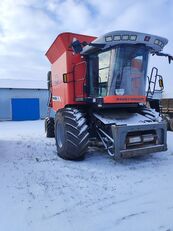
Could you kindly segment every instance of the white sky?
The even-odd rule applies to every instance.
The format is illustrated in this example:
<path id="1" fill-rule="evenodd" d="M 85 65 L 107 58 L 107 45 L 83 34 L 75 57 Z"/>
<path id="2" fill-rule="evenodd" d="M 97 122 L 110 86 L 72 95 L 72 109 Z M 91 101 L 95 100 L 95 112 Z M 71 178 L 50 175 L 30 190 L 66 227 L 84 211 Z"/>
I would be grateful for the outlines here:
<path id="1" fill-rule="evenodd" d="M 110 31 L 117 30 L 131 30 L 159 35 L 168 38 L 169 42 L 164 51 L 173 55 L 173 0 L 114 0 L 105 1 L 95 0 L 37 0 L 0 0 L 0 79 L 46 79 L 47 72 L 50 67 L 49 63 L 44 55 L 46 51 L 59 33 L 67 31 L 98 36 Z M 165 89 L 168 94 L 172 93 L 173 79 L 173 63 L 169 65 L 166 58 L 153 58 L 149 59 L 156 61 L 156 65 L 160 70 L 160 74 L 164 76 Z"/>

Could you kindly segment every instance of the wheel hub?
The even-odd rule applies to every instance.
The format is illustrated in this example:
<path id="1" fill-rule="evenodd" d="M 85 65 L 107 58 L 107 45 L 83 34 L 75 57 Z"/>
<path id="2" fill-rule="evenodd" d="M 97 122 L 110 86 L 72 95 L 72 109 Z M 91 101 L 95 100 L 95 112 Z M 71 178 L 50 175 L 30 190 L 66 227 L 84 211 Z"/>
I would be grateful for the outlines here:
<path id="1" fill-rule="evenodd" d="M 65 137 L 64 128 L 62 124 L 58 123 L 57 126 L 57 142 L 59 147 L 62 148 L 62 147 L 64 143 Z"/>

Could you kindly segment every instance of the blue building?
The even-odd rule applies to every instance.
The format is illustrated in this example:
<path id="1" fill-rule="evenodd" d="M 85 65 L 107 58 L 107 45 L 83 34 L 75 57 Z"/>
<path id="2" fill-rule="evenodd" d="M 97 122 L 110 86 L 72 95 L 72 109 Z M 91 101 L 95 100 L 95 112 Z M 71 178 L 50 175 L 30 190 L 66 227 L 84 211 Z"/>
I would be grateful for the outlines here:
<path id="1" fill-rule="evenodd" d="M 0 79 L 0 120 L 12 120 L 16 121 L 25 120 L 35 120 L 44 118 L 47 114 L 48 91 L 46 81 L 28 80 L 11 80 Z"/>

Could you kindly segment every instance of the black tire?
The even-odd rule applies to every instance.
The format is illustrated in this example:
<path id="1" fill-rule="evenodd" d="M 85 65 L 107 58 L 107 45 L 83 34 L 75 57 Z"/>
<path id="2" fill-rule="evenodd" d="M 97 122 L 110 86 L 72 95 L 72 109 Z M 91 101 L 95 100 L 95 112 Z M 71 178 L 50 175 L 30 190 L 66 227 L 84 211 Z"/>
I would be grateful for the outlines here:
<path id="1" fill-rule="evenodd" d="M 170 131 L 173 131 L 173 119 L 172 117 L 169 121 Z"/>
<path id="2" fill-rule="evenodd" d="M 54 118 L 50 117 L 46 117 L 45 120 L 45 131 L 46 137 L 51 138 L 55 137 L 54 128 Z"/>
<path id="3" fill-rule="evenodd" d="M 163 116 L 163 119 L 166 123 L 168 132 L 170 129 L 170 118 L 166 116 Z"/>
<path id="4" fill-rule="evenodd" d="M 64 159 L 69 160 L 76 160 L 83 159 L 87 150 L 89 141 L 89 136 L 88 127 L 86 121 L 86 119 L 83 113 L 77 109 L 73 108 L 65 108 L 58 111 L 55 118 L 55 136 L 58 156 Z"/>

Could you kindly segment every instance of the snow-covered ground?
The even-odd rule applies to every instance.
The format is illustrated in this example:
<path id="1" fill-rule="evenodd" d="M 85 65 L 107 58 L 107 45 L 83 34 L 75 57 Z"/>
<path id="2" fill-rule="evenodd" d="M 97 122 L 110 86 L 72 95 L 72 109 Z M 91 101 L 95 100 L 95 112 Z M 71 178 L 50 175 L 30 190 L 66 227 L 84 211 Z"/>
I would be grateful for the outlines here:
<path id="1" fill-rule="evenodd" d="M 76 162 L 61 160 L 56 154 L 56 149 L 54 139 L 49 139 L 44 137 L 44 121 L 29 121 L 27 122 L 0 122 L 0 227 L 0 231 L 112 231 L 167 231 L 173 230 L 173 133 L 168 132 L 168 151 L 133 159 L 115 161 L 104 152 L 97 149 L 90 149 L 86 156 L 85 160 Z"/>

